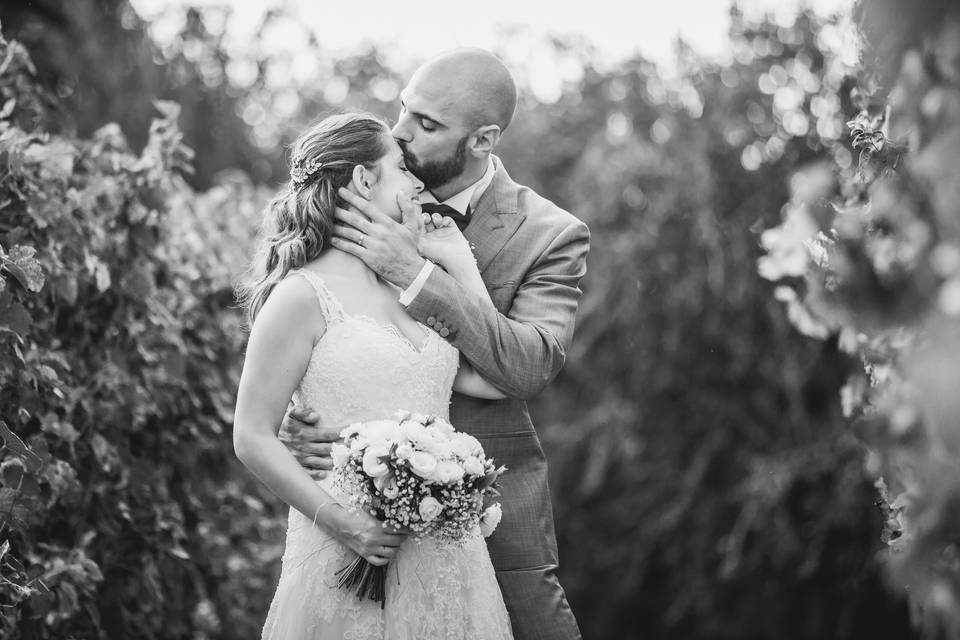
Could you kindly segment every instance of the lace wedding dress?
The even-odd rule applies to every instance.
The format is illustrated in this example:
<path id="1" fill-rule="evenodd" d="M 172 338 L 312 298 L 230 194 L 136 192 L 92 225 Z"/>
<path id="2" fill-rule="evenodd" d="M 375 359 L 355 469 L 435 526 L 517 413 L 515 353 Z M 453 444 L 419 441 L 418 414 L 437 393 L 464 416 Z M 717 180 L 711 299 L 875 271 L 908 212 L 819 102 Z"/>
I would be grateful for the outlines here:
<path id="1" fill-rule="evenodd" d="M 335 572 L 357 557 L 299 511 L 290 508 L 286 545 L 279 582 L 263 631 L 263 640 L 496 640 L 512 638 L 509 621 L 485 542 L 476 529 L 463 546 L 439 545 L 434 539 L 406 540 L 388 567 L 385 606 L 369 600 L 361 601 L 353 592 L 337 589 Z M 308 280 L 316 292 L 327 328 L 316 345 L 295 397 L 298 404 L 309 406 L 321 414 L 320 425 L 340 425 L 386 418 L 401 409 L 448 418 L 448 409 L 459 353 L 433 331 L 424 330 L 424 341 L 416 346 L 393 325 L 386 325 L 368 317 L 348 314 L 317 274 L 304 270 L 295 272 Z M 320 483 L 330 495 L 337 496 L 329 476 Z"/>

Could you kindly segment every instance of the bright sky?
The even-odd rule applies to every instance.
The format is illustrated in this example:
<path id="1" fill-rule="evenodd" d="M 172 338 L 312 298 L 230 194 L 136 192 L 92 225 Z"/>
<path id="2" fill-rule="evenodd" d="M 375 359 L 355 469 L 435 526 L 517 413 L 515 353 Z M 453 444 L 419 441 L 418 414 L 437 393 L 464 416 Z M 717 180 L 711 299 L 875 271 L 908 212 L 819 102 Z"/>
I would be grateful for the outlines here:
<path id="1" fill-rule="evenodd" d="M 153 22 L 152 32 L 159 41 L 175 36 L 181 24 L 162 19 L 163 11 L 189 4 L 229 6 L 234 13 L 226 26 L 229 44 L 242 49 L 246 35 L 258 24 L 265 11 L 281 7 L 314 30 L 319 42 L 334 54 L 375 42 L 397 69 L 409 68 L 431 55 L 458 46 L 477 46 L 502 50 L 504 29 L 520 32 L 505 42 L 510 43 L 505 54 L 509 66 L 523 65 L 534 89 L 546 91 L 566 74 L 546 48 L 536 46 L 544 34 L 580 35 L 598 47 L 598 64 L 613 63 L 638 52 L 669 69 L 675 40 L 679 36 L 703 55 L 720 58 L 730 54 L 725 50 L 729 0 L 593 0 L 574 2 L 559 0 L 484 0 L 469 3 L 447 0 L 323 2 L 316 0 L 130 0 L 139 13 Z M 790 24 L 799 6 L 805 4 L 820 12 L 848 12 L 854 0 L 739 0 L 748 16 L 770 12 L 783 24 Z M 298 44 L 292 30 L 279 29 L 266 43 L 280 51 L 295 51 Z"/>

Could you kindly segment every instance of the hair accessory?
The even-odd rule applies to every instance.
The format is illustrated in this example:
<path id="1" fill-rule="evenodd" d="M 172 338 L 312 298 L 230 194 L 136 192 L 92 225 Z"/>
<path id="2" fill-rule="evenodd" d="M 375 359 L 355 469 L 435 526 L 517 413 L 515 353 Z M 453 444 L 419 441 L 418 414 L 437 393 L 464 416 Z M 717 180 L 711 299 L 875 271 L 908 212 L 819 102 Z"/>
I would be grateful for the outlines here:
<path id="1" fill-rule="evenodd" d="M 294 186 L 298 188 L 303 186 L 309 178 L 318 172 L 323 168 L 323 164 L 319 161 L 319 157 L 316 156 L 306 161 L 301 155 L 293 159 L 290 175 Z"/>

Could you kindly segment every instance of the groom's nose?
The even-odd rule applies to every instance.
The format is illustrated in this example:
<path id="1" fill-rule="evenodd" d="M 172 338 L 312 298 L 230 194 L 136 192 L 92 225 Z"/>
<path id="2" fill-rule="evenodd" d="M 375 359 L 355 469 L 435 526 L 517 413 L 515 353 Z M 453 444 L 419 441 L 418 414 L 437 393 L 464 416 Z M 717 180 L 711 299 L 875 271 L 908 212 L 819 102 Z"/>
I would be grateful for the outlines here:
<path id="1" fill-rule="evenodd" d="M 408 123 L 409 118 L 404 115 L 401 115 L 396 124 L 392 129 L 391 133 L 394 138 L 399 141 L 408 142 L 412 141 L 412 136 L 410 134 L 410 130 Z"/>

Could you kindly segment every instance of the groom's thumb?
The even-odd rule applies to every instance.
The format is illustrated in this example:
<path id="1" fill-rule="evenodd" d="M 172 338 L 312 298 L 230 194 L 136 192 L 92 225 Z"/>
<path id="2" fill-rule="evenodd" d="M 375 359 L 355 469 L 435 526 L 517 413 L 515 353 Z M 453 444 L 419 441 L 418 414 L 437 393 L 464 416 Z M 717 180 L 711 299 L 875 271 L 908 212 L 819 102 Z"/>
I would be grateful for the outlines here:
<path id="1" fill-rule="evenodd" d="M 422 231 L 423 223 L 420 204 L 406 196 L 398 195 L 397 200 L 401 215 L 401 221 L 403 225 L 418 233 Z"/>

